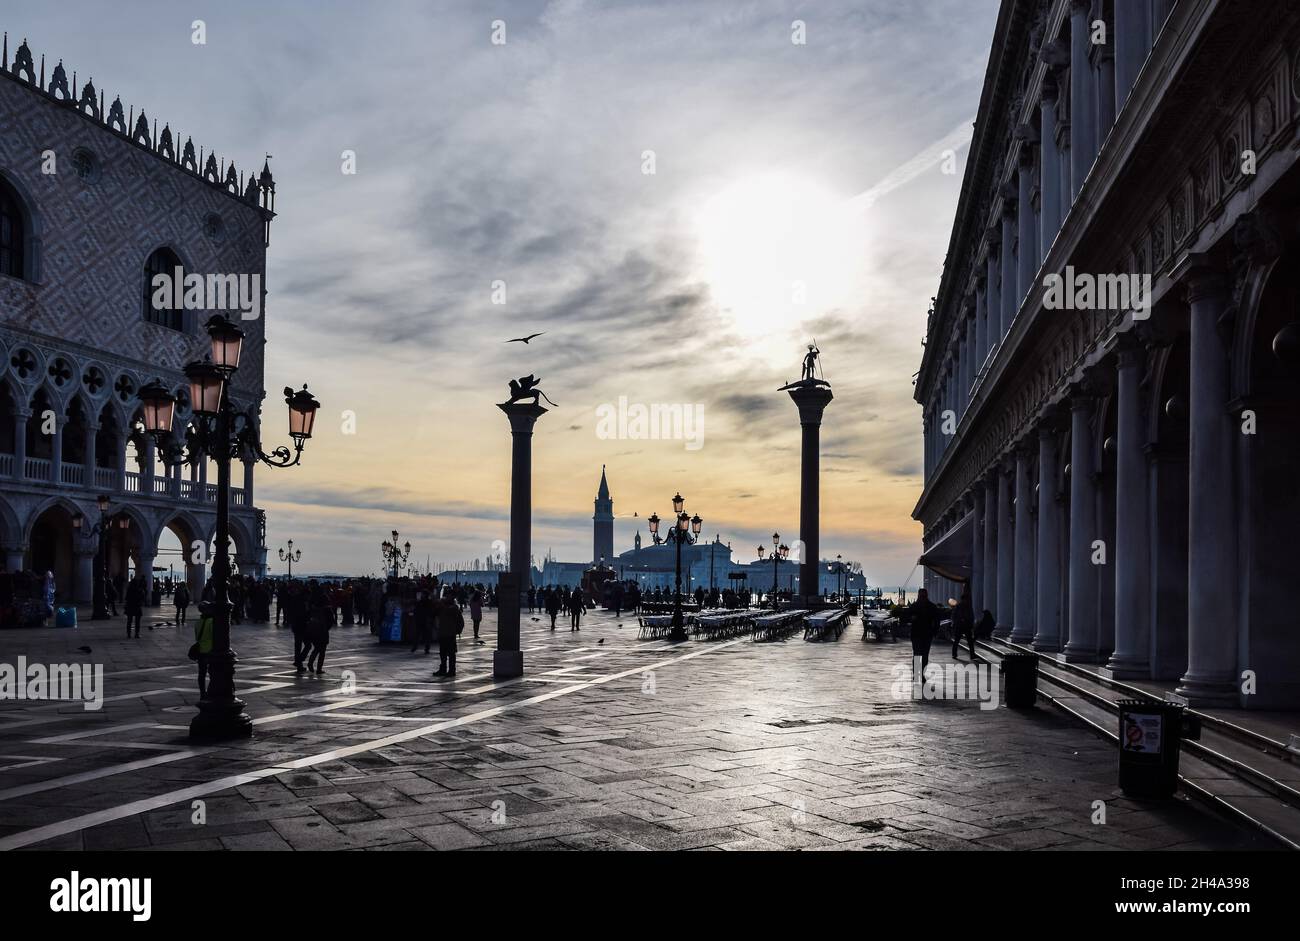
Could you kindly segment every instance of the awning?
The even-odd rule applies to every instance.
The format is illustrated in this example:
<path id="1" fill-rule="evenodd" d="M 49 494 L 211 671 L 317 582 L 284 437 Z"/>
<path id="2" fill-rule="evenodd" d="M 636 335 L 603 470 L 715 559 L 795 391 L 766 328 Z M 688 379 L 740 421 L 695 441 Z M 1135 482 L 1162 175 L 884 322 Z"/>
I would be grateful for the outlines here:
<path id="1" fill-rule="evenodd" d="M 966 583 L 970 581 L 973 563 L 972 556 L 972 546 L 974 527 L 974 512 L 966 514 L 960 522 L 919 558 L 918 563 L 924 566 L 942 577 L 955 581 Z"/>

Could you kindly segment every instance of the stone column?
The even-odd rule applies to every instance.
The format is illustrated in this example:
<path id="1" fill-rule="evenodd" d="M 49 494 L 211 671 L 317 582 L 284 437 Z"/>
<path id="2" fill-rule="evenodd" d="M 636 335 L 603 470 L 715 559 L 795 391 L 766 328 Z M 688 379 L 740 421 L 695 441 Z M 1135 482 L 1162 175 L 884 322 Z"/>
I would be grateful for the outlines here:
<path id="1" fill-rule="evenodd" d="M 1065 649 L 1066 659 L 1071 662 L 1094 662 L 1097 657 L 1098 629 L 1097 604 L 1097 567 L 1092 564 L 1092 543 L 1095 538 L 1095 488 L 1093 473 L 1092 421 L 1094 402 L 1091 396 L 1078 393 L 1071 401 L 1070 523 L 1069 586 L 1069 638 Z"/>
<path id="2" fill-rule="evenodd" d="M 243 462 L 243 478 L 244 504 L 247 508 L 254 506 L 254 474 L 256 466 L 256 462 L 246 458 Z"/>
<path id="3" fill-rule="evenodd" d="M 982 558 L 984 562 L 983 596 L 983 608 L 976 614 L 982 616 L 982 610 L 990 610 L 996 615 L 997 611 L 998 573 L 998 543 L 997 536 L 999 524 L 998 513 L 999 494 L 997 480 L 998 475 L 995 471 L 994 476 L 986 478 L 983 489 L 985 509 L 983 532 L 983 551 Z"/>
<path id="4" fill-rule="evenodd" d="M 1049 72 L 1044 82 L 1040 107 L 1040 157 L 1041 175 L 1040 196 L 1041 214 L 1039 247 L 1041 260 L 1046 260 L 1061 225 L 1060 203 L 1060 159 L 1056 143 L 1057 109 L 1057 88 Z"/>
<path id="5" fill-rule="evenodd" d="M 1026 141 L 1021 146 L 1018 168 L 1018 222 L 1019 242 L 1017 295 L 1021 302 L 1028 296 L 1039 267 L 1039 243 L 1032 200 L 1033 170 L 1034 160 L 1032 144 Z"/>
<path id="6" fill-rule="evenodd" d="M 1038 430 L 1038 465 L 1039 469 L 1037 562 L 1036 579 L 1036 632 L 1033 643 L 1035 650 L 1054 653 L 1060 650 L 1061 629 L 1061 589 L 1059 548 L 1061 536 L 1061 503 L 1058 488 L 1058 430 L 1050 423 L 1044 423 Z"/>
<path id="7" fill-rule="evenodd" d="M 1028 643 L 1034 638 L 1036 613 L 1035 582 L 1034 523 L 1032 511 L 1033 489 L 1031 480 L 1033 455 L 1026 444 L 1017 448 L 1015 460 L 1015 512 L 1014 535 L 1015 542 L 1014 625 L 1010 640 L 1015 643 Z"/>
<path id="8" fill-rule="evenodd" d="M 973 610 L 977 623 L 984 607 L 984 567 L 985 491 L 982 482 L 977 482 L 973 488 L 972 533 L 972 568 L 970 585 Z"/>
<path id="9" fill-rule="evenodd" d="M 140 493 L 145 494 L 153 494 L 154 490 L 153 482 L 154 478 L 155 454 L 155 443 L 152 435 L 145 435 L 145 459 L 140 478 Z"/>
<path id="10" fill-rule="evenodd" d="M 1150 50 L 1150 0 L 1114 0 L 1115 95 L 1115 111 L 1121 113 Z"/>
<path id="11" fill-rule="evenodd" d="M 819 596 L 817 589 L 819 581 L 819 432 L 824 410 L 833 398 L 831 390 L 827 385 L 802 385 L 788 391 L 798 409 L 802 433 L 800 507 L 800 538 L 804 549 L 799 568 L 800 593 L 805 604 Z"/>
<path id="12" fill-rule="evenodd" d="M 1190 373 L 1192 377 L 1190 401 L 1188 595 L 1188 667 L 1176 691 L 1194 706 L 1226 705 L 1237 702 L 1236 534 L 1237 526 L 1233 473 L 1234 419 L 1226 407 L 1230 396 L 1228 350 L 1219 332 L 1219 321 L 1229 300 L 1223 274 L 1208 265 L 1204 256 L 1191 256 L 1180 264 L 1174 276 L 1187 281 L 1191 332 Z"/>
<path id="13" fill-rule="evenodd" d="M 84 431 L 83 458 L 83 469 L 84 477 L 83 486 L 87 488 L 95 488 L 96 484 L 95 478 L 96 462 L 96 446 L 97 434 L 100 428 L 99 423 L 87 423 Z"/>
<path id="14" fill-rule="evenodd" d="M 1118 356 L 1116 463 L 1116 524 L 1113 554 L 1115 565 L 1115 649 L 1107 667 L 1117 679 L 1149 676 L 1150 642 L 1150 540 L 1148 498 L 1149 479 L 1141 403 L 1144 360 L 1142 348 L 1128 333 L 1128 340 L 1121 345 Z"/>
<path id="15" fill-rule="evenodd" d="M 998 491 L 998 572 L 997 605 L 995 635 L 1001 637 L 1009 637 L 1013 631 L 1015 610 L 1015 550 L 1014 509 L 1012 505 L 1012 477 L 1000 464 L 996 472 L 996 480 Z"/>
<path id="16" fill-rule="evenodd" d="M 1072 135 L 1071 148 L 1071 195 L 1077 197 L 1096 156 L 1098 144 L 1097 132 L 1096 79 L 1091 63 L 1090 0 L 1071 0 L 1071 63 L 1070 67 Z"/>
<path id="17" fill-rule="evenodd" d="M 537 404 L 520 402 L 498 405 L 510 422 L 512 439 L 510 558 L 510 569 L 515 590 L 509 604 L 499 611 L 497 648 L 494 654 L 494 676 L 501 679 L 523 675 L 523 660 L 520 646 L 519 595 L 528 589 L 531 573 L 531 450 L 533 429 L 536 421 L 549 410 Z"/>
<path id="18" fill-rule="evenodd" d="M 142 546 L 138 553 L 139 573 L 143 575 L 145 580 L 145 606 L 149 604 L 151 591 L 153 586 L 153 569 L 156 556 L 151 553 L 146 555 L 146 551 Z"/>
<path id="19" fill-rule="evenodd" d="M 55 413 L 54 431 L 52 437 L 50 461 L 50 482 L 56 485 L 62 485 L 62 452 L 65 417 L 52 408 Z"/>
<path id="20" fill-rule="evenodd" d="M 202 503 L 207 503 L 207 489 L 208 455 L 204 452 L 200 452 L 199 461 L 199 474 L 197 499 Z"/>
<path id="21" fill-rule="evenodd" d="M 126 465 L 127 457 L 126 450 L 129 439 L 129 432 L 125 429 L 120 429 L 114 442 L 115 450 L 116 491 L 124 492 L 126 488 Z"/>
<path id="22" fill-rule="evenodd" d="M 1115 85 L 1115 60 L 1112 29 L 1112 34 L 1107 37 L 1110 41 L 1105 45 L 1095 47 L 1096 52 L 1098 143 L 1098 150 L 1114 124 L 1116 112 Z"/>
<path id="23" fill-rule="evenodd" d="M 995 226 L 990 228 L 989 235 L 990 242 L 986 261 L 987 269 L 987 319 L 986 336 L 990 353 L 1000 345 L 1002 336 L 1001 269 L 1000 251 L 1006 249 L 1002 244 L 1001 229 Z"/>
<path id="24" fill-rule="evenodd" d="M 975 326 L 976 346 L 975 369 L 977 375 L 986 362 L 989 347 L 987 329 L 987 310 L 985 284 L 985 278 L 979 277 L 976 283 L 976 305 Z"/>
<path id="25" fill-rule="evenodd" d="M 25 479 L 26 444 L 28 423 L 32 414 L 30 408 L 24 406 L 15 408 L 13 413 L 14 417 L 14 479 L 20 481 Z"/>
<path id="26" fill-rule="evenodd" d="M 85 544 L 77 546 L 75 550 L 74 583 L 72 597 L 73 603 L 83 603 L 91 601 L 93 595 L 95 548 L 95 540 L 88 540 Z"/>
<path id="27" fill-rule="evenodd" d="M 1017 292 L 1017 270 L 1015 250 L 1016 228 L 1016 203 L 1004 199 L 1001 224 L 1002 228 L 1001 313 L 1000 336 L 1004 337 L 1008 334 L 1022 299 Z"/>

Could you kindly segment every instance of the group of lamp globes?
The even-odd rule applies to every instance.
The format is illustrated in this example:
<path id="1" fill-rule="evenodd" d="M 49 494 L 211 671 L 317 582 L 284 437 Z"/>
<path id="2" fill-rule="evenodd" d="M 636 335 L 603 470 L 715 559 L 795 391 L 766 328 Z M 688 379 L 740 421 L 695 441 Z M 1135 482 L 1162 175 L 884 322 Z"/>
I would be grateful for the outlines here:
<path id="1" fill-rule="evenodd" d="M 183 441 L 172 431 L 177 400 L 158 379 L 139 389 L 144 429 L 154 437 L 163 463 L 169 467 L 213 458 L 217 468 L 215 556 L 211 574 L 213 627 L 212 650 L 208 657 L 209 685 L 189 729 L 193 738 L 229 738 L 250 735 L 253 721 L 243 711 L 244 703 L 234 695 L 234 666 L 236 659 L 229 643 L 230 604 L 226 586 L 230 572 L 229 537 L 230 464 L 233 459 L 247 455 L 276 468 L 298 465 L 306 441 L 311 438 L 319 403 L 304 386 L 301 390 L 284 389 L 289 415 L 289 434 L 295 448 L 280 446 L 269 453 L 262 450 L 258 417 L 261 406 L 238 410 L 231 399 L 230 382 L 238 369 L 245 332 L 221 314 L 210 317 L 205 328 L 211 342 L 211 354 L 202 361 L 189 363 L 182 369 L 189 383 L 189 400 L 193 417 Z"/>

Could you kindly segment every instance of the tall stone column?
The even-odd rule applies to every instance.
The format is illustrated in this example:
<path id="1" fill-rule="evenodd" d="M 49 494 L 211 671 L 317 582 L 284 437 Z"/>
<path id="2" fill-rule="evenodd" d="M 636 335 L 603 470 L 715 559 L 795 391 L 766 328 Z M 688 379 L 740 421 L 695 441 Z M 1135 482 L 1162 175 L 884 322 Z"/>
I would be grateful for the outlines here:
<path id="1" fill-rule="evenodd" d="M 1150 0 L 1114 0 L 1115 93 L 1115 109 L 1117 114 L 1122 111 L 1133 88 L 1151 47 L 1150 24 Z"/>
<path id="2" fill-rule="evenodd" d="M 976 614 L 982 616 L 982 610 L 988 610 L 997 615 L 998 569 L 998 544 L 997 535 L 999 526 L 998 513 L 999 497 L 997 479 L 1000 475 L 995 471 L 993 476 L 986 478 L 983 489 L 985 496 L 985 510 L 983 532 L 983 553 L 982 557 L 984 564 L 983 591 L 983 609 Z"/>
<path id="3" fill-rule="evenodd" d="M 51 449 L 50 474 L 50 482 L 56 485 L 62 485 L 62 458 L 64 427 L 66 422 L 65 417 L 56 411 Z"/>
<path id="4" fill-rule="evenodd" d="M 989 229 L 989 246 L 986 260 L 987 272 L 987 325 L 986 332 L 989 352 L 1000 346 L 1002 334 L 1001 273 L 1001 252 L 1010 248 L 1002 244 L 1001 231 L 1000 227 L 994 226 Z"/>
<path id="5" fill-rule="evenodd" d="M 506 414 L 511 426 L 512 440 L 510 556 L 510 569 L 515 590 L 509 604 L 499 610 L 498 641 L 494 657 L 494 676 L 502 679 L 523 675 L 523 660 L 520 645 L 519 595 L 527 590 L 531 573 L 531 450 L 533 430 L 536 421 L 549 410 L 537 404 L 513 402 L 497 406 Z"/>
<path id="6" fill-rule="evenodd" d="M 26 407 L 16 407 L 13 412 L 14 418 L 14 466 L 13 475 L 15 480 L 22 481 L 26 478 L 27 433 L 28 423 L 32 414 L 31 408 Z"/>
<path id="7" fill-rule="evenodd" d="M 95 540 L 88 540 L 75 548 L 74 579 L 74 584 L 71 596 L 74 603 L 80 603 L 89 602 L 93 595 L 95 547 Z"/>
<path id="8" fill-rule="evenodd" d="M 975 326 L 976 346 L 975 369 L 977 375 L 986 362 L 989 347 L 987 329 L 987 306 L 986 301 L 985 278 L 981 275 L 976 281 L 976 303 Z"/>
<path id="9" fill-rule="evenodd" d="M 1032 144 L 1026 141 L 1021 147 L 1018 169 L 1018 222 L 1019 242 L 1017 296 L 1021 301 L 1028 296 L 1039 267 L 1039 241 L 1032 199 L 1034 157 Z"/>
<path id="10" fill-rule="evenodd" d="M 800 539 L 803 545 L 803 555 L 800 561 L 799 574 L 800 593 L 806 604 L 820 597 L 818 592 L 819 574 L 819 432 L 824 410 L 833 398 L 831 390 L 827 385 L 801 385 L 787 391 L 798 409 L 802 433 L 800 491 Z"/>
<path id="11" fill-rule="evenodd" d="M 972 532 L 972 565 L 970 586 L 971 590 L 972 607 L 978 622 L 984 607 L 984 569 L 985 489 L 982 483 L 978 482 L 973 487 Z"/>
<path id="12" fill-rule="evenodd" d="M 1092 165 L 1098 148 L 1096 97 L 1097 82 L 1091 63 L 1091 39 L 1090 18 L 1091 0 L 1071 0 L 1071 62 L 1070 69 L 1072 137 L 1071 144 L 1071 181 L 1070 192 L 1076 198 Z"/>
<path id="13" fill-rule="evenodd" d="M 1016 231 L 1016 207 L 1014 201 L 1004 200 L 1002 212 L 1002 253 L 1001 292 L 1002 308 L 1001 313 L 1000 336 L 1004 337 L 1008 334 L 1022 299 L 1017 290 L 1017 270 L 1015 249 Z"/>
<path id="14" fill-rule="evenodd" d="M 84 428 L 83 449 L 83 471 L 84 475 L 83 486 L 87 488 L 94 488 L 96 484 L 95 476 L 96 464 L 96 446 L 97 434 L 100 428 L 99 423 L 88 422 Z"/>
<path id="15" fill-rule="evenodd" d="M 256 462 L 250 459 L 243 460 L 243 490 L 244 506 L 250 507 L 254 506 L 254 474 L 256 466 Z"/>
<path id="16" fill-rule="evenodd" d="M 1096 56 L 1097 96 L 1097 116 L 1098 150 L 1114 124 L 1116 113 L 1115 84 L 1115 60 L 1113 42 L 1105 45 L 1095 47 Z"/>
<path id="17" fill-rule="evenodd" d="M 1233 418 L 1226 407 L 1230 397 L 1228 350 L 1219 332 L 1219 321 L 1229 300 L 1224 276 L 1201 256 L 1192 256 L 1181 263 L 1174 276 L 1186 280 L 1191 311 L 1190 373 L 1192 377 L 1190 403 L 1188 593 L 1188 667 L 1176 691 L 1197 707 L 1236 703 L 1237 620 L 1234 608 L 1237 599 L 1235 491 L 1232 469 L 1235 450 Z"/>
<path id="18" fill-rule="evenodd" d="M 1090 395 L 1078 394 L 1071 401 L 1070 523 L 1069 586 L 1069 638 L 1065 649 L 1066 659 L 1071 662 L 1096 662 L 1098 641 L 1097 582 L 1097 568 L 1092 562 L 1092 543 L 1096 537 L 1092 421 L 1094 401 Z"/>
<path id="19" fill-rule="evenodd" d="M 1149 480 L 1141 404 L 1141 385 L 1144 363 L 1143 349 L 1128 333 L 1118 353 L 1116 464 L 1116 524 L 1113 556 L 1115 565 L 1115 648 L 1107 667 L 1117 679 L 1149 676 L 1150 644 L 1150 535 L 1148 502 Z"/>
<path id="20" fill-rule="evenodd" d="M 156 450 L 153 435 L 145 435 L 145 444 L 144 465 L 139 479 L 140 485 L 140 494 L 154 494 L 154 474 Z"/>
<path id="21" fill-rule="evenodd" d="M 1061 225 L 1060 198 L 1060 159 L 1056 143 L 1057 109 L 1057 88 L 1050 71 L 1044 81 L 1040 105 L 1040 165 L 1041 169 L 1040 196 L 1041 215 L 1039 231 L 1039 243 L 1040 259 L 1046 261 Z"/>
<path id="22" fill-rule="evenodd" d="M 1033 457 L 1027 443 L 1016 449 L 1015 464 L 1015 570 L 1014 589 L 1015 597 L 1014 624 L 1010 639 L 1014 643 L 1028 643 L 1034 638 L 1036 614 L 1034 537 L 1032 470 Z"/>
<path id="23" fill-rule="evenodd" d="M 1059 551 L 1061 536 L 1061 502 L 1057 484 L 1059 463 L 1058 446 L 1058 430 L 1051 422 L 1045 422 L 1038 430 L 1039 491 L 1038 496 L 1038 533 L 1036 559 L 1036 632 L 1033 643 L 1035 650 L 1043 652 L 1056 652 L 1060 650 L 1061 636 L 1061 571 Z"/>
<path id="24" fill-rule="evenodd" d="M 998 496 L 998 577 L 996 623 L 995 634 L 1000 637 L 1010 637 L 1014 627 L 1015 605 L 1015 545 L 1014 512 L 1012 504 L 1012 478 L 1007 469 L 999 465 L 996 472 Z"/>

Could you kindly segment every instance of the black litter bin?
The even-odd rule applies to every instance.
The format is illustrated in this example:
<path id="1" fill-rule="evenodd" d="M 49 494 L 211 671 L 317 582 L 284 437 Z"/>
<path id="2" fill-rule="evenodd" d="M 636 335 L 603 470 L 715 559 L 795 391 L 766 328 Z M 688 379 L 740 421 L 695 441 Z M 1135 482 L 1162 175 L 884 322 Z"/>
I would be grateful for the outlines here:
<path id="1" fill-rule="evenodd" d="M 1018 653 L 1003 655 L 1001 662 L 1001 669 L 1005 679 L 1005 698 L 1007 706 L 1014 709 L 1027 709 L 1034 708 L 1036 704 L 1037 680 L 1037 656 L 1033 654 Z"/>
<path id="2" fill-rule="evenodd" d="M 1183 704 L 1167 701 L 1122 700 L 1118 703 L 1119 715 L 1119 786 L 1127 796 L 1146 798 L 1168 798 L 1173 796 L 1179 784 L 1179 764 L 1182 739 L 1199 739 L 1199 717 L 1186 714 Z"/>

